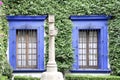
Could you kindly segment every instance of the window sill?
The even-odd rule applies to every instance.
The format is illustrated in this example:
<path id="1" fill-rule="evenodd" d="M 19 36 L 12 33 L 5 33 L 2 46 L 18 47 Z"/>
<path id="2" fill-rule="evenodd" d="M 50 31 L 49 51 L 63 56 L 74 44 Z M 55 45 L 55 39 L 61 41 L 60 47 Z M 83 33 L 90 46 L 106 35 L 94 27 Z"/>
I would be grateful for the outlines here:
<path id="1" fill-rule="evenodd" d="M 112 71 L 107 69 L 106 70 L 96 69 L 98 70 L 94 69 L 96 70 L 86 70 L 82 69 L 84 70 L 80 69 L 82 70 L 70 70 L 71 73 L 110 73 Z"/>
<path id="2" fill-rule="evenodd" d="M 41 72 L 45 72 L 47 70 L 36 70 L 38 69 L 33 70 L 35 69 L 29 70 L 25 69 L 27 70 L 23 69 L 19 69 L 17 70 L 13 70 L 13 73 L 26 73 L 27 72 L 32 73 Z"/>

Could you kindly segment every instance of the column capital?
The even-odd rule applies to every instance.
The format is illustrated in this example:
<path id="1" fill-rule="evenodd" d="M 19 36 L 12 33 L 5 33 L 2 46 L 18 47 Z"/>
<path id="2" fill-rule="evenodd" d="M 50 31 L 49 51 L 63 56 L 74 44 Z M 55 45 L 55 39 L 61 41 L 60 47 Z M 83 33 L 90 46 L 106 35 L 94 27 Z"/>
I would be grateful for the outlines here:
<path id="1" fill-rule="evenodd" d="M 56 16 L 52 15 L 49 15 L 48 20 L 49 23 L 54 23 L 55 21 L 54 17 Z"/>

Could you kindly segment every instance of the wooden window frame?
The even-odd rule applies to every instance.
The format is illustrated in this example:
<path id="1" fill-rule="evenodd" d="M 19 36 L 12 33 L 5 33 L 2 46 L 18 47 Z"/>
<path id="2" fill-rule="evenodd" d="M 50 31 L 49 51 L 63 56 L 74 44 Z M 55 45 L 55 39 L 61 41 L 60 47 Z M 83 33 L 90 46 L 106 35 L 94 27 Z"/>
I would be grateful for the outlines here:
<path id="1" fill-rule="evenodd" d="M 79 30 L 79 35 L 80 35 L 80 32 L 82 32 L 82 31 L 86 33 L 86 37 L 85 38 L 86 38 L 86 42 L 85 43 L 86 43 L 86 48 L 83 48 L 83 44 L 84 42 L 78 42 L 82 44 L 82 47 L 81 50 L 85 49 L 86 50 L 86 55 L 82 53 L 82 54 L 79 54 L 79 56 L 83 56 L 83 55 L 86 56 L 86 60 L 81 59 L 82 61 L 81 62 L 82 62 L 82 64 L 79 64 L 81 69 L 98 69 L 98 41 L 99 39 L 98 39 L 99 30 Z M 93 35 L 92 37 L 97 37 L 97 42 L 96 43 L 97 43 L 97 46 L 96 49 L 97 49 L 97 52 L 96 55 L 97 55 L 97 63 L 96 66 L 95 65 L 90 65 L 89 61 L 90 59 L 89 59 L 90 54 L 89 54 L 89 49 L 93 49 L 93 48 L 89 48 L 89 45 L 91 45 L 89 43 L 90 40 L 89 39 L 90 36 L 89 36 L 90 34 L 89 35 L 90 31 L 96 31 L 98 33 L 96 34 L 97 36 L 94 36 L 94 34 Z M 86 65 L 85 66 L 83 65 L 83 61 L 85 61 L 86 62 Z M 92 43 L 95 43 L 95 42 L 92 42 Z M 82 39 L 83 40 L 83 38 Z M 93 32 L 94 33 L 94 32 Z M 82 35 L 82 34 L 81 34 Z M 80 36 L 79 36 L 80 37 Z M 79 38 L 80 39 L 80 38 Z M 92 45 L 93 46 L 93 45 Z M 79 52 L 80 53 L 80 52 Z M 93 54 L 92 54 L 93 55 Z M 95 55 L 95 54 L 94 54 Z M 80 62 L 80 61 L 79 61 Z M 93 63 L 93 62 L 92 63 Z"/>
<path id="2" fill-rule="evenodd" d="M 16 30 L 16 68 L 21 69 L 22 68 L 24 69 L 25 68 L 25 69 L 37 69 L 37 64 L 38 62 L 37 61 L 39 60 L 37 59 L 37 54 L 39 53 L 37 52 L 37 30 L 25 30 L 23 29 L 23 30 Z M 25 59 L 25 63 L 27 64 L 25 66 L 22 66 L 22 61 L 21 61 L 21 66 L 18 66 L 18 46 L 17 45 L 18 45 L 18 39 L 19 37 L 18 37 L 18 31 L 22 31 L 22 34 L 23 34 L 23 31 L 25 33 L 24 35 L 25 35 L 25 39 L 26 39 L 25 45 L 27 45 L 25 46 L 26 48 L 25 48 L 26 50 L 25 50 L 25 57 L 26 59 Z M 33 35 L 31 35 L 33 32 L 32 31 L 35 31 L 36 41 L 35 42 L 36 42 L 36 65 L 35 66 L 34 65 L 32 65 L 32 61 L 31 61 L 31 65 L 28 65 L 28 61 L 30 60 L 28 59 L 28 55 L 30 55 L 28 54 L 28 50 L 29 48 L 28 45 L 30 45 L 28 44 L 29 43 L 29 37 L 33 36 Z M 21 50 L 24 49 L 22 48 L 22 41 L 21 41 Z M 33 42 L 30 40 L 30 42 Z M 30 33 L 31 31 L 32 33 Z M 31 34 L 29 35 L 29 33 Z M 33 50 L 30 48 L 30 49 Z M 33 55 L 33 54 L 30 54 Z M 31 57 L 31 58 L 33 58 Z M 22 36 L 23 36 L 23 35 Z M 22 52 L 22 51 L 21 51 Z M 22 54 L 21 54 L 22 55 Z M 22 60 L 22 59 L 21 59 Z"/>

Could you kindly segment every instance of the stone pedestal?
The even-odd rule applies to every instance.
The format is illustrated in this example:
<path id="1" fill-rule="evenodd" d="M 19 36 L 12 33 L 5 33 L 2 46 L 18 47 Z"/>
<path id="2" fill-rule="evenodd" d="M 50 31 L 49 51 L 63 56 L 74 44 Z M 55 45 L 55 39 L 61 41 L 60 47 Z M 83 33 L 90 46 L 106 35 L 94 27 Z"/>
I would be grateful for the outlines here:
<path id="1" fill-rule="evenodd" d="M 63 80 L 63 76 L 62 73 L 57 71 L 57 65 L 55 59 L 55 37 L 57 34 L 57 29 L 54 28 L 54 21 L 55 23 L 54 16 L 53 15 L 49 15 L 48 22 L 49 20 L 49 60 L 47 64 L 47 71 L 43 73 L 42 72 L 41 79 L 42 80 Z"/>
<path id="2" fill-rule="evenodd" d="M 41 80 L 63 80 L 63 76 L 61 72 L 44 72 L 41 77 Z"/>

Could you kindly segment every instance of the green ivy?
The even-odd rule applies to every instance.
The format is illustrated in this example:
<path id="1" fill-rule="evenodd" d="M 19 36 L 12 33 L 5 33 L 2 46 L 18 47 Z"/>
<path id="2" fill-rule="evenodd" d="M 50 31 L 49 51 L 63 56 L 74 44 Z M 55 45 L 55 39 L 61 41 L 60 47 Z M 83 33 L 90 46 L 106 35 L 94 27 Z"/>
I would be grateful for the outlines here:
<path id="1" fill-rule="evenodd" d="M 11 80 L 12 76 L 12 71 L 9 64 L 8 63 L 6 53 L 7 46 L 7 42 L 8 34 L 7 36 L 8 30 L 7 23 L 5 13 L 4 15 L 4 10 L 2 8 L 6 7 L 3 5 L 1 6 L 0 7 L 0 75 L 3 75 L 8 77 L 9 79 L 10 80 Z M 0 80 L 2 79 L 3 80 L 7 80 L 3 78 L 0 78 Z"/>
<path id="2" fill-rule="evenodd" d="M 64 71 L 69 70 L 72 62 L 73 52 L 72 53 L 71 38 L 72 40 L 71 35 L 72 28 L 71 21 L 68 19 L 70 15 L 100 15 L 104 14 L 105 15 L 109 15 L 113 16 L 113 19 L 109 21 L 109 52 L 110 62 L 112 73 L 112 74 L 116 75 L 120 75 L 120 36 L 120 12 L 120 1 L 118 0 L 51 0 L 53 1 L 49 0 L 3 0 L 5 7 L 4 5 L 5 14 L 8 15 L 33 15 L 50 14 L 54 14 L 56 19 L 55 24 L 55 25 L 58 29 L 59 32 L 57 36 L 56 37 L 56 58 L 58 65 L 59 70 L 63 72 L 64 74 Z M 6 35 L 7 35 L 7 26 L 4 26 Z M 6 39 L 8 38 L 5 38 L 5 44 L 7 40 Z M 6 49 L 6 46 L 3 47 Z M 48 49 L 49 48 L 45 49 L 48 50 Z M 46 27 L 48 27 L 47 25 Z M 47 33 L 47 30 L 46 31 Z M 47 52 L 48 54 L 48 51 Z"/>
<path id="3" fill-rule="evenodd" d="M 40 78 L 32 77 L 28 76 L 30 77 L 22 76 L 16 76 L 15 75 L 14 80 L 40 80 Z"/>
<path id="4" fill-rule="evenodd" d="M 0 76 L 0 80 L 7 80 L 9 79 L 5 76 Z"/>
<path id="5" fill-rule="evenodd" d="M 65 79 L 66 78 L 65 80 L 120 80 L 120 77 L 118 76 L 97 76 L 83 75 L 66 75 Z"/>

